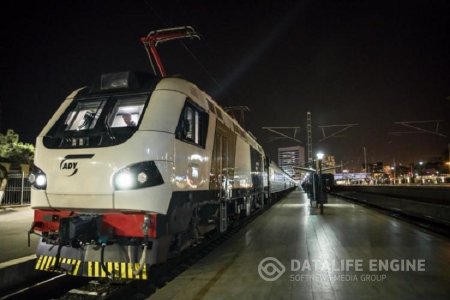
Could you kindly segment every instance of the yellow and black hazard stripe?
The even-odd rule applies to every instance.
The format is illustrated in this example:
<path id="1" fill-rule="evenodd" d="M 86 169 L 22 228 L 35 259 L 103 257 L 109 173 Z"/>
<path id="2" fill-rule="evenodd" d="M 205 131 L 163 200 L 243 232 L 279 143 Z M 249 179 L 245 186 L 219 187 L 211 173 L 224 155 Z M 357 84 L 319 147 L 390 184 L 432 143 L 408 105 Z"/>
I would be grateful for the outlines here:
<path id="1" fill-rule="evenodd" d="M 48 256 L 42 255 L 37 260 L 35 268 L 37 270 L 57 272 L 64 273 L 62 272 L 72 275 L 79 275 L 78 272 L 80 267 L 81 261 L 76 259 L 64 258 L 59 258 L 58 263 L 58 268 L 56 268 L 56 257 L 52 256 Z"/>
<path id="2" fill-rule="evenodd" d="M 145 263 L 140 273 L 139 271 L 140 264 L 136 263 L 114 262 L 107 262 L 103 263 L 103 268 L 100 262 L 96 261 L 87 262 L 88 277 L 111 277 L 118 279 L 136 279 L 147 280 L 147 268 Z M 137 275 L 133 274 L 137 272 Z"/>
<path id="3" fill-rule="evenodd" d="M 36 263 L 35 269 L 38 270 L 54 272 L 65 273 L 76 276 L 99 277 L 105 278 L 108 277 L 112 277 L 116 279 L 122 279 L 147 280 L 147 267 L 144 263 L 144 265 L 139 273 L 140 264 L 136 263 L 114 262 L 103 262 L 103 268 L 101 263 L 97 261 L 92 261 L 84 262 L 80 269 L 81 260 L 65 258 L 59 258 L 58 268 L 56 265 L 56 257 L 52 256 L 43 256 L 45 255 L 39 257 Z"/>

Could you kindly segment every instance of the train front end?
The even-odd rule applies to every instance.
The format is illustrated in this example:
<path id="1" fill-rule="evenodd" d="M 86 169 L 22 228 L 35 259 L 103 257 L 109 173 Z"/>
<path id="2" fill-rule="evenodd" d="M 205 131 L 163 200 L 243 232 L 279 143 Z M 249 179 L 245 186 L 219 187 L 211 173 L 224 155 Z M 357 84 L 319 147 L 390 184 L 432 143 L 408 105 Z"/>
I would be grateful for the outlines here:
<path id="1" fill-rule="evenodd" d="M 32 207 L 35 211 L 34 220 L 30 233 L 35 233 L 41 236 L 36 253 L 38 258 L 36 269 L 46 271 L 61 272 L 77 276 L 104 277 L 119 279 L 146 279 L 148 267 L 153 264 L 165 261 L 169 242 L 165 219 L 172 193 L 170 182 L 173 165 L 173 132 L 179 113 L 174 113 L 174 120 L 166 120 L 157 124 L 160 102 L 151 98 L 159 79 L 144 73 L 123 72 L 103 75 L 92 86 L 75 91 L 65 100 L 37 138 L 35 164 L 30 175 L 32 185 L 31 198 Z"/>

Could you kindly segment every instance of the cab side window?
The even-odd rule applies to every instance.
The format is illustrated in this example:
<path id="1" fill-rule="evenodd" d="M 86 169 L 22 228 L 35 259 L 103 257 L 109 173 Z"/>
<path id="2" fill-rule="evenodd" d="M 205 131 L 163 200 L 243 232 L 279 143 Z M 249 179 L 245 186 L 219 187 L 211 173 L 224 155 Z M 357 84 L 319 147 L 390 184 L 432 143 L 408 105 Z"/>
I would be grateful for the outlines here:
<path id="1" fill-rule="evenodd" d="M 202 109 L 189 100 L 187 100 L 185 105 L 180 116 L 179 122 L 175 134 L 177 139 L 190 143 L 197 145 L 204 148 L 205 146 L 207 132 L 208 120 L 208 114 Z"/>

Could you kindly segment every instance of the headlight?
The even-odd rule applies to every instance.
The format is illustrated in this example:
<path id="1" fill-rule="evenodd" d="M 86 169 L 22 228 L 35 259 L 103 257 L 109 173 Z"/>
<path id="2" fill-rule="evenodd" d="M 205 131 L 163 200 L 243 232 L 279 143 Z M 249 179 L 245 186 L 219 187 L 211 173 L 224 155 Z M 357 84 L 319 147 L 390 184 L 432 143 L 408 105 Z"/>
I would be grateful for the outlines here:
<path id="1" fill-rule="evenodd" d="M 147 174 L 144 172 L 140 172 L 137 176 L 137 181 L 141 184 L 145 184 L 146 181 L 147 183 L 148 178 Z"/>
<path id="2" fill-rule="evenodd" d="M 113 179 L 113 183 L 116 190 L 123 190 L 136 189 L 154 186 L 159 185 L 164 183 L 161 175 L 154 162 L 152 160 L 147 162 L 143 162 L 131 165 L 125 168 L 120 170 L 114 175 Z"/>
<path id="3" fill-rule="evenodd" d="M 36 181 L 35 184 L 40 187 L 45 187 L 47 182 L 46 176 L 44 174 L 40 174 L 36 177 Z"/>
<path id="4" fill-rule="evenodd" d="M 117 189 L 123 190 L 124 189 L 129 189 L 133 187 L 134 183 L 134 177 L 132 173 L 127 170 L 128 171 L 123 171 L 116 175 L 114 182 Z"/>
<path id="5" fill-rule="evenodd" d="M 46 174 L 39 168 L 35 166 L 33 166 L 31 170 L 30 174 L 28 178 L 31 185 L 37 189 L 46 189 L 47 181 Z"/>

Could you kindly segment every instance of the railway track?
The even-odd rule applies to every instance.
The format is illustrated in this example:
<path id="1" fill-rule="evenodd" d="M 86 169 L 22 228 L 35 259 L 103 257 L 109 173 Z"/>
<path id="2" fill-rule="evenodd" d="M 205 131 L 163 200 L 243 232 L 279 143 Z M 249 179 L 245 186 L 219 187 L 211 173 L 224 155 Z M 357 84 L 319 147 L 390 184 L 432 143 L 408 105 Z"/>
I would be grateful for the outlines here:
<path id="1" fill-rule="evenodd" d="M 404 211 L 387 207 L 383 207 L 358 198 L 354 196 L 350 196 L 337 193 L 331 193 L 335 196 L 343 199 L 348 202 L 354 203 L 363 207 L 372 209 L 378 212 L 414 225 L 437 234 L 450 238 L 450 226 L 437 221 L 430 217 L 426 218 L 422 216 L 417 216 L 406 213 Z M 381 194 L 380 197 L 384 197 Z"/>
<path id="2" fill-rule="evenodd" d="M 65 274 L 60 274 L 37 281 L 29 282 L 24 283 L 23 287 L 19 288 L 15 291 L 11 291 L 6 295 L 0 297 L 0 300 L 9 299 L 57 299 L 63 296 L 67 291 L 67 289 L 74 289 L 84 285 L 89 280 L 86 278 L 84 278 L 69 276 Z M 65 287 L 64 289 L 61 287 Z"/>

